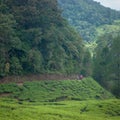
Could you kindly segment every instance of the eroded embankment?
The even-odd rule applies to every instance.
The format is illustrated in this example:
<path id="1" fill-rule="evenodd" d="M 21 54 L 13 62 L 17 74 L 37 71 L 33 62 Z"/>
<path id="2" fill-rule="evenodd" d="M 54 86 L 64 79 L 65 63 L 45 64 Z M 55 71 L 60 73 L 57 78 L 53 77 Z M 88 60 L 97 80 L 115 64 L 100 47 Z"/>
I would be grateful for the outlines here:
<path id="1" fill-rule="evenodd" d="M 31 75 L 21 76 L 8 76 L 0 79 L 0 84 L 5 83 L 9 83 L 14 82 L 19 84 L 20 83 L 21 84 L 26 81 L 33 81 L 38 80 L 36 81 L 45 80 L 69 80 L 78 79 L 78 75 L 70 75 L 56 74 L 36 74 L 38 75 L 34 74 L 29 74 Z"/>

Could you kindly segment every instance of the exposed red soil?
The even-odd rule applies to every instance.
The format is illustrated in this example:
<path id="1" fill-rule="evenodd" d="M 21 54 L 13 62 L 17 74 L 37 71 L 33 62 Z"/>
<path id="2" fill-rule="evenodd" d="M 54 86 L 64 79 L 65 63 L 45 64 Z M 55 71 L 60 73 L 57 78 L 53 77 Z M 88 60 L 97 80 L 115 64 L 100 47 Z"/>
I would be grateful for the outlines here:
<path id="1" fill-rule="evenodd" d="M 0 84 L 5 83 L 15 82 L 16 83 L 20 86 L 22 86 L 25 81 L 33 81 L 48 80 L 71 80 L 69 79 L 73 80 L 71 79 L 77 79 L 78 77 L 78 75 L 69 75 L 55 74 L 36 74 L 38 75 L 34 74 L 29 74 L 31 75 L 21 76 L 11 76 L 5 77 L 1 79 L 0 80 Z"/>

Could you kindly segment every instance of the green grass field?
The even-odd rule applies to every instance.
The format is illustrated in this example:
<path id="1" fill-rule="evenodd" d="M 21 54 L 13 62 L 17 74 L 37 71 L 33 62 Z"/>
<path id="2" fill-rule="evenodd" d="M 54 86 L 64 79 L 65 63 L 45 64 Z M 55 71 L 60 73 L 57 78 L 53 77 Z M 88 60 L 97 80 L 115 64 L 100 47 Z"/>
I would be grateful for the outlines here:
<path id="1" fill-rule="evenodd" d="M 94 100 L 76 101 L 70 101 L 52 102 L 25 102 L 20 103 L 16 100 L 4 98 L 0 100 L 0 120 L 120 120 L 120 101 L 116 99 L 104 100 Z"/>
<path id="2" fill-rule="evenodd" d="M 97 83 L 91 78 L 86 78 L 81 81 L 79 80 L 74 80 L 52 81 L 42 81 L 26 82 L 21 85 L 16 84 L 18 83 L 2 84 L 0 86 L 0 120 L 120 120 L 120 100 L 115 98 L 114 96 L 105 90 Z"/>

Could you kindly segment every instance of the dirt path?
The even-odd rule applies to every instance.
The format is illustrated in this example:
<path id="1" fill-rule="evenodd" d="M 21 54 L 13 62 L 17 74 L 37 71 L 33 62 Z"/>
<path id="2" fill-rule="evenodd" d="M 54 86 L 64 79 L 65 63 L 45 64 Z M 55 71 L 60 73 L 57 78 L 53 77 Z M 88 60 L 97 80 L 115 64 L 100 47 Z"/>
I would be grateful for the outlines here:
<path id="1" fill-rule="evenodd" d="M 11 76 L 5 77 L 1 79 L 0 80 L 0 84 L 9 83 L 13 82 L 17 83 L 18 86 L 22 86 L 25 81 L 34 81 L 49 80 L 71 80 L 79 78 L 78 77 L 78 75 L 69 75 L 55 74 L 36 74 L 38 75 L 34 74 L 29 74 L 31 75 L 21 76 Z"/>

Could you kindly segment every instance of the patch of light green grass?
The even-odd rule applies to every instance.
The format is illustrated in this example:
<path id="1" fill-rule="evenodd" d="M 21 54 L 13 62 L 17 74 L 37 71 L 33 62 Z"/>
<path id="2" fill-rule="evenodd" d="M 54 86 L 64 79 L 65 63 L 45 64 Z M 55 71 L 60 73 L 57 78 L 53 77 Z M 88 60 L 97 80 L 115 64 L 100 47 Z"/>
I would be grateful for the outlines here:
<path id="1" fill-rule="evenodd" d="M 4 98 L 5 99 L 0 99 L 0 120 L 22 120 L 20 119 L 27 120 L 119 120 L 120 118 L 120 100 L 116 99 L 104 100 L 96 100 L 78 101 L 71 101 L 53 102 L 32 102 L 34 103 L 28 102 L 24 102 L 21 104 L 16 100 L 15 100 Z"/>

